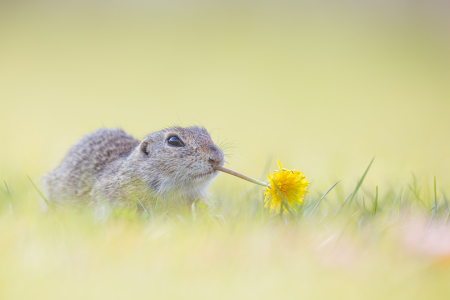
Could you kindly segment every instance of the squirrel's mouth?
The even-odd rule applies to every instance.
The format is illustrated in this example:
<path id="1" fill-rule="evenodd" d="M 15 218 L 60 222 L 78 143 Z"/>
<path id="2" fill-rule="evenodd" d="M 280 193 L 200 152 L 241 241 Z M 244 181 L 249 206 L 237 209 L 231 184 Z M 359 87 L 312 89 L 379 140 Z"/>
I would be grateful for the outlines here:
<path id="1" fill-rule="evenodd" d="M 215 170 L 211 170 L 211 171 L 197 175 L 193 176 L 194 179 L 199 179 L 197 180 L 205 179 L 205 178 L 210 176 L 211 175 L 216 172 Z"/>

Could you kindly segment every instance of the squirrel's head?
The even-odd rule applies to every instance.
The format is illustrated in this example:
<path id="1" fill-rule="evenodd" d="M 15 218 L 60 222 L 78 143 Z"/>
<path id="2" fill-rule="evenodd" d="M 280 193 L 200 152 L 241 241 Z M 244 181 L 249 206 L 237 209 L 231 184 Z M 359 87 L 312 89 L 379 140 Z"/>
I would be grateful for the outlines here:
<path id="1" fill-rule="evenodd" d="M 209 133 L 205 128 L 195 126 L 186 128 L 174 127 L 150 134 L 144 138 L 134 153 L 138 158 L 140 165 L 140 176 L 153 191 L 159 196 L 167 197 L 165 196 L 185 197 L 189 200 L 193 200 L 204 195 L 206 188 L 210 182 L 218 173 L 214 168 L 216 166 L 222 166 L 224 163 L 224 154 L 213 142 Z"/>

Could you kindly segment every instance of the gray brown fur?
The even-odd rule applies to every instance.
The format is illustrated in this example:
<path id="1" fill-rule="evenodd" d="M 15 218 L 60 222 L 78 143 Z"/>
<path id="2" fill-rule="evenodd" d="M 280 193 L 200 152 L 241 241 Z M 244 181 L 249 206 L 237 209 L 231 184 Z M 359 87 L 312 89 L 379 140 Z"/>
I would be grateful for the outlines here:
<path id="1" fill-rule="evenodd" d="M 187 203 L 204 196 L 206 188 L 217 173 L 212 167 L 218 165 L 222 166 L 224 161 L 224 154 L 213 142 L 207 130 L 202 127 L 173 127 L 149 134 L 141 142 L 119 129 L 100 129 L 84 137 L 75 144 L 69 151 L 58 167 L 51 172 L 43 176 L 42 180 L 44 192 L 56 205 L 67 202 L 94 205 L 106 200 L 109 204 L 124 206 L 135 203 L 136 199 L 145 204 L 157 199 Z M 176 136 L 183 141 L 184 146 L 180 147 L 171 146 L 167 141 L 172 136 Z"/>

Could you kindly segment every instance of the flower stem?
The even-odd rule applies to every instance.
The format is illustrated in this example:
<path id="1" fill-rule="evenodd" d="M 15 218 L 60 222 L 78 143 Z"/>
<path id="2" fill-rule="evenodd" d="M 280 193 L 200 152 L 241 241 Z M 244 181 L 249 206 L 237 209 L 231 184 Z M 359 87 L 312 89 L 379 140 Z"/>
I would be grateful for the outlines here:
<path id="1" fill-rule="evenodd" d="M 252 178 L 241 174 L 237 172 L 233 171 L 223 167 L 218 166 L 214 168 L 216 169 L 214 170 L 218 170 L 240 178 L 248 181 L 262 186 L 267 187 L 268 184 L 266 183 Z"/>

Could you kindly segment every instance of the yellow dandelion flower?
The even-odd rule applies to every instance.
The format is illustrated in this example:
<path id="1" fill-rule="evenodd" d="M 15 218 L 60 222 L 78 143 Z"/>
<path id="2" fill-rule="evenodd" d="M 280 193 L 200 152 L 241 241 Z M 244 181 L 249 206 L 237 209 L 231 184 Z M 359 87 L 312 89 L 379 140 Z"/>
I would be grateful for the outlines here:
<path id="1" fill-rule="evenodd" d="M 265 199 L 264 198 L 265 207 L 270 206 L 270 212 L 275 208 L 279 214 L 282 205 L 283 207 L 283 212 L 287 214 L 290 209 L 296 210 L 295 204 L 300 205 L 304 202 L 302 200 L 305 194 L 309 192 L 305 189 L 308 187 L 309 183 L 305 178 L 303 173 L 296 170 L 290 170 L 284 169 L 279 161 L 277 161 L 280 170 L 274 172 L 272 175 L 268 174 L 269 183 L 268 183 L 257 180 L 234 171 L 225 168 L 221 166 L 216 166 L 215 170 L 227 173 L 248 181 L 265 187 L 264 193 Z"/>
<path id="2" fill-rule="evenodd" d="M 270 212 L 274 209 L 279 213 L 283 203 L 283 213 L 288 213 L 286 206 L 296 211 L 295 204 L 300 205 L 304 202 L 302 200 L 308 191 L 306 189 L 309 184 L 303 173 L 296 170 L 291 170 L 283 169 L 281 163 L 277 160 L 278 165 L 280 169 L 271 174 L 268 174 L 269 183 L 264 192 L 265 200 L 264 198 L 265 207 L 270 206 Z"/>

